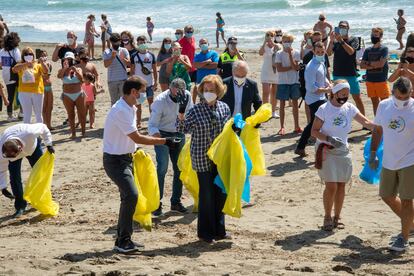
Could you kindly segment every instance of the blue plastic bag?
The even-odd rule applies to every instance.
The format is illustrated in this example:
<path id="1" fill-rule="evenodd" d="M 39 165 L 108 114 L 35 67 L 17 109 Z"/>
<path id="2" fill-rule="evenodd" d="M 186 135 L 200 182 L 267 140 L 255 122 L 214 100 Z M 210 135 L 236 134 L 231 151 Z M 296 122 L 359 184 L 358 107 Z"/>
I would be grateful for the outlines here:
<path id="1" fill-rule="evenodd" d="M 371 139 L 373 138 L 369 138 L 366 142 L 365 146 L 364 147 L 364 157 L 365 163 L 363 168 L 359 176 L 361 180 L 365 181 L 369 184 L 379 184 L 380 180 L 380 176 L 382 167 L 383 147 L 383 142 L 381 139 L 381 141 L 378 148 L 376 152 L 376 156 L 378 157 L 379 163 L 378 167 L 376 170 L 372 170 L 369 165 L 368 163 L 370 155 L 371 149 Z"/>

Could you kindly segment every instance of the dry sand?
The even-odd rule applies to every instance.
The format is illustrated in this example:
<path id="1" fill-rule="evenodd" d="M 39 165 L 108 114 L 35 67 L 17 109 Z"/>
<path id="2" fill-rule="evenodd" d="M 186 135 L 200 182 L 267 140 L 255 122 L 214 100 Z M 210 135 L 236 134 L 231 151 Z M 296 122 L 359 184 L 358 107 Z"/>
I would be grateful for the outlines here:
<path id="1" fill-rule="evenodd" d="M 53 195 L 60 205 L 60 212 L 57 217 L 44 219 L 34 210 L 16 221 L 8 215 L 14 212 L 13 203 L 0 196 L 0 275 L 267 275 L 300 275 L 306 272 L 318 275 L 354 273 L 360 275 L 414 275 L 413 253 L 401 255 L 391 253 L 386 250 L 390 235 L 398 233 L 400 226 L 399 220 L 378 197 L 378 187 L 363 183 L 357 178 L 363 164 L 362 154 L 363 144 L 369 134 L 356 125 L 350 139 L 354 160 L 353 184 L 346 197 L 342 216 L 347 228 L 330 233 L 318 230 L 323 218 L 322 194 L 323 188 L 314 168 L 313 147 L 308 147 L 309 158 L 297 159 L 293 152 L 298 136 L 290 133 L 283 137 L 275 135 L 280 123 L 274 119 L 262 126 L 262 139 L 268 173 L 265 177 L 252 177 L 252 193 L 253 207 L 243 208 L 243 218 L 237 219 L 227 217 L 227 228 L 234 238 L 230 241 L 220 242 L 210 246 L 200 245 L 196 240 L 196 214 L 180 216 L 167 213 L 163 218 L 154 220 L 155 224 L 152 232 L 144 232 L 136 226 L 133 238 L 145 244 L 145 250 L 137 255 L 127 256 L 114 254 L 111 250 L 113 245 L 119 207 L 119 194 L 117 188 L 105 174 L 102 164 L 102 139 L 104 119 L 110 105 L 108 93 L 98 96 L 96 129 L 87 131 L 87 138 L 70 141 L 67 127 L 60 127 L 67 114 L 60 100 L 61 82 L 55 76 L 60 65 L 56 62 L 53 73 L 53 85 L 55 100 L 52 123 L 59 128 L 52 133 L 56 146 L 56 156 Z M 248 52 L 247 56 L 252 72 L 249 76 L 260 82 L 261 57 L 255 52 Z M 164 203 L 168 211 L 172 176 L 170 168 L 167 176 Z M 364 91 L 363 96 L 369 118 L 373 118 L 371 105 Z M 287 114 L 287 132 L 293 131 L 291 109 Z M 0 116 L 1 131 L 12 124 L 5 122 L 6 116 L 4 111 Z M 96 62 L 105 84 L 106 71 L 101 60 Z M 188 206 L 192 204 L 192 199 L 185 190 L 182 202 Z M 31 44 L 33 48 L 46 48 L 50 56 L 54 46 Z M 23 161 L 24 180 L 28 175 L 28 162 Z M 306 126 L 303 108 L 300 117 L 301 127 Z M 154 157 L 153 147 L 143 148 Z M 143 118 L 148 118 L 148 109 L 144 108 Z"/>

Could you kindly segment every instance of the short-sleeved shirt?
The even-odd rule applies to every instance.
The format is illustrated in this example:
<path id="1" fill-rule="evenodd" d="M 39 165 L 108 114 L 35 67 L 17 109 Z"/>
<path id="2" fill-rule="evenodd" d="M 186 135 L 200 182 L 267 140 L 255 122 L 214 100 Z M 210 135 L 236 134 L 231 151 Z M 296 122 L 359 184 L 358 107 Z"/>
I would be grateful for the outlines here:
<path id="1" fill-rule="evenodd" d="M 136 149 L 136 144 L 128 135 L 136 131 L 137 131 L 136 122 L 136 114 L 137 108 L 134 106 L 129 106 L 122 97 L 113 105 L 108 114 L 105 122 L 103 140 L 103 152 L 106 153 L 116 155 L 128 154 L 133 153 Z"/>
<path id="2" fill-rule="evenodd" d="M 299 82 L 299 72 L 293 69 L 285 72 L 278 72 L 278 80 L 279 78 L 278 84 L 287 84 L 289 85 L 294 84 L 298 84 Z M 275 63 L 279 63 L 284 67 L 292 66 L 291 65 L 290 59 L 288 53 L 282 50 L 279 50 L 276 54 L 275 59 Z M 292 54 L 294 60 L 298 62 L 300 62 L 300 54 L 298 51 L 294 50 Z"/>
<path id="3" fill-rule="evenodd" d="M 238 57 L 236 53 L 234 56 L 231 56 L 229 52 L 227 50 L 220 55 L 217 67 L 219 69 L 221 78 L 224 79 L 232 76 L 232 68 L 234 61 L 238 61 Z M 242 52 L 241 55 L 243 56 Z"/>
<path id="4" fill-rule="evenodd" d="M 6 85 L 15 83 L 15 81 L 10 81 L 10 69 L 14 62 L 17 63 L 21 61 L 21 55 L 20 51 L 17 47 L 10 51 L 6 51 L 5 49 L 1 49 L 0 52 L 0 60 L 2 68 L 2 75 L 4 82 Z"/>
<path id="5" fill-rule="evenodd" d="M 352 128 L 352 121 L 355 116 L 359 113 L 359 110 L 352 104 L 348 102 L 339 107 L 333 106 L 328 100 L 328 102 L 320 106 L 318 110 L 315 115 L 317 117 L 323 121 L 323 125 L 321 129 L 321 132 L 326 135 L 340 138 L 348 147 L 348 135 Z M 324 141 L 323 143 L 328 143 Z"/>
<path id="6" fill-rule="evenodd" d="M 339 43 L 334 43 L 333 50 L 334 54 L 333 63 L 333 76 L 357 76 L 357 72 L 356 70 L 357 66 L 356 61 L 356 53 L 359 48 L 359 42 L 358 38 L 354 37 L 350 37 L 348 40 L 344 40 L 345 43 L 349 45 L 355 50 L 353 54 L 349 55 L 345 50 L 343 46 Z"/>
<path id="7" fill-rule="evenodd" d="M 129 53 L 127 49 L 122 47 L 119 47 L 117 54 L 118 58 L 114 58 L 111 64 L 107 69 L 108 78 L 108 82 L 119 81 L 128 79 L 127 78 L 126 64 L 123 59 L 124 58 L 128 58 L 129 60 Z M 106 49 L 103 54 L 103 60 L 107 60 L 111 59 L 112 53 L 112 49 Z"/>
<path id="8" fill-rule="evenodd" d="M 171 57 L 172 55 L 172 54 L 168 52 L 166 53 L 162 53 L 160 52 L 157 57 L 157 62 L 161 62 Z M 167 78 L 166 69 L 167 64 L 163 64 L 160 68 L 159 73 L 160 79 L 163 78 Z"/>
<path id="9" fill-rule="evenodd" d="M 207 53 L 199 52 L 194 58 L 194 62 L 202 62 L 211 59 L 212 62 L 218 62 L 219 58 L 219 57 L 218 53 L 213 50 L 209 50 Z M 197 69 L 197 83 L 200 83 L 203 78 L 208 75 L 216 74 L 217 73 L 216 69 L 212 69 L 201 68 Z"/>
<path id="10" fill-rule="evenodd" d="M 37 63 L 35 63 L 32 68 L 28 68 L 24 70 L 19 71 L 18 73 L 19 79 L 18 92 L 21 93 L 30 93 L 43 94 L 44 90 L 44 86 L 42 73 L 47 73 L 48 72 L 43 72 L 43 69 L 41 64 Z"/>
<path id="11" fill-rule="evenodd" d="M 397 170 L 414 165 L 414 99 L 410 98 L 407 106 L 402 109 L 398 109 L 395 105 L 392 97 L 385 100 L 381 101 L 378 107 L 374 123 L 382 127 L 383 131 L 383 167 L 390 170 Z"/>
<path id="12" fill-rule="evenodd" d="M 367 70 L 366 75 L 366 81 L 371 82 L 383 82 L 387 81 L 388 77 L 388 60 L 387 62 L 388 54 L 388 48 L 384 46 L 381 46 L 377 48 L 371 47 L 367 48 L 364 53 L 362 59 L 364 61 L 373 62 L 378 61 L 382 58 L 386 60 L 383 68 L 373 69 Z"/>
<path id="13" fill-rule="evenodd" d="M 188 56 L 192 65 L 192 68 L 188 71 L 191 72 L 196 71 L 196 69 L 194 66 L 194 60 L 196 48 L 195 38 L 193 37 L 191 37 L 190 41 L 185 37 L 184 37 L 179 40 L 179 44 L 181 45 L 182 49 L 182 54 Z"/>
<path id="14" fill-rule="evenodd" d="M 73 49 L 67 45 L 65 45 L 59 49 L 58 54 L 59 59 L 61 59 L 61 64 L 63 68 L 63 61 L 64 57 L 67 52 L 71 52 L 75 54 L 73 55 L 77 56 L 82 49 L 84 49 L 84 47 L 77 45 L 77 47 Z"/>
<path id="15" fill-rule="evenodd" d="M 153 53 L 150 52 L 142 53 L 137 52 L 133 57 L 133 61 L 135 65 L 135 70 L 134 75 L 136 75 L 142 77 L 147 83 L 147 87 L 151 87 L 154 83 L 153 72 L 153 65 L 156 64 L 156 59 Z M 151 73 L 152 74 L 146 75 L 142 72 L 142 68 L 141 64 L 139 60 L 141 60 L 142 63 L 144 67 L 148 69 Z"/>

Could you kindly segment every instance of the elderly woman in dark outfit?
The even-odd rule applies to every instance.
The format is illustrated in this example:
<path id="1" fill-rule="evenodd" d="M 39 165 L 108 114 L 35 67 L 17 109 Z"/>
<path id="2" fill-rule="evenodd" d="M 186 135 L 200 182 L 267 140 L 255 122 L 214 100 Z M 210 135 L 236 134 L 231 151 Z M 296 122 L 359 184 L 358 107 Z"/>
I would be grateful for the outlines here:
<path id="1" fill-rule="evenodd" d="M 226 233 L 224 221 L 224 215 L 222 211 L 225 202 L 226 196 L 219 187 L 214 184 L 214 180 L 218 173 L 216 167 L 208 157 L 207 152 L 214 140 L 221 132 L 226 122 L 231 116 L 229 106 L 223 102 L 219 101 L 226 92 L 226 87 L 218 75 L 209 75 L 204 78 L 197 88 L 202 102 L 195 105 L 184 115 L 184 109 L 180 108 L 177 120 L 177 127 L 179 132 L 191 133 L 191 142 L 190 151 L 193 168 L 197 173 L 199 184 L 199 202 L 198 225 L 197 233 L 200 240 L 208 243 L 230 237 Z"/>

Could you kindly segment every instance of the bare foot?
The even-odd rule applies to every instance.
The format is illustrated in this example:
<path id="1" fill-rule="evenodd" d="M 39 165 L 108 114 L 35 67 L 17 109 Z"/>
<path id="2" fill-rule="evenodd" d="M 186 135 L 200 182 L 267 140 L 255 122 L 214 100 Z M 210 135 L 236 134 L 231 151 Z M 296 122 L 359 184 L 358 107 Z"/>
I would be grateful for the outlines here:
<path id="1" fill-rule="evenodd" d="M 90 126 L 90 129 L 94 129 L 94 125 L 92 123 Z"/>

